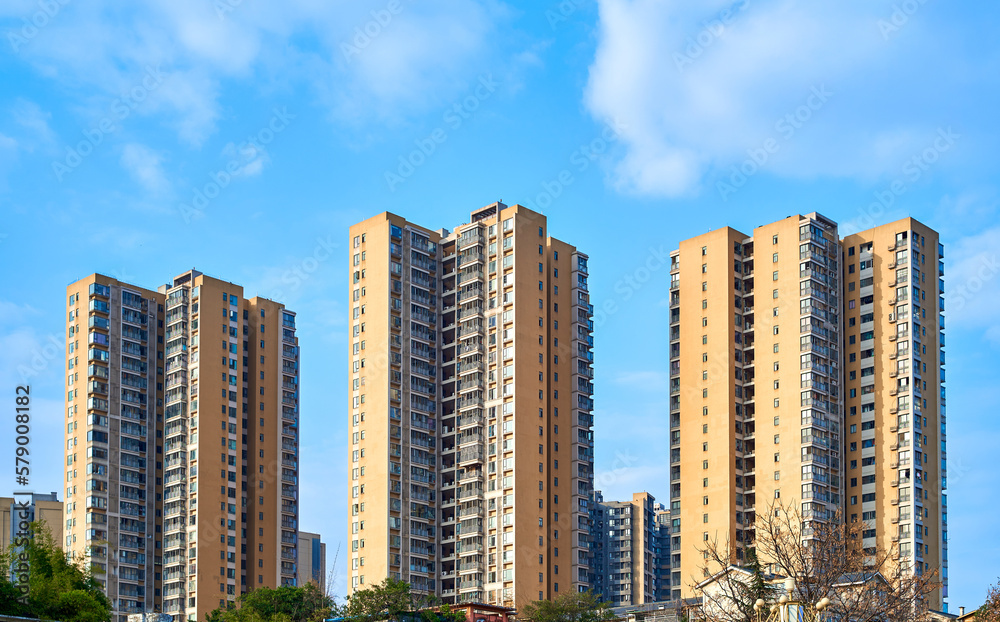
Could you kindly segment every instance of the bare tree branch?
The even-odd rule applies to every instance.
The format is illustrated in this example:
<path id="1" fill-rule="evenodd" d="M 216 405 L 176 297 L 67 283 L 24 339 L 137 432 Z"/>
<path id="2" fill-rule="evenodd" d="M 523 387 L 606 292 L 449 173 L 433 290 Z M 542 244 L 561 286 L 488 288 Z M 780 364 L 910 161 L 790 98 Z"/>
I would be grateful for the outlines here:
<path id="1" fill-rule="evenodd" d="M 920 573 L 911 568 L 906 560 L 899 557 L 898 544 L 890 548 L 863 548 L 862 537 L 866 523 L 844 521 L 840 514 L 822 520 L 812 516 L 804 517 L 797 506 L 775 502 L 757 513 L 753 525 L 752 552 L 770 572 L 769 581 L 776 583 L 785 578 L 794 579 L 794 592 L 788 597 L 813 606 L 825 598 L 831 602 L 828 612 L 836 618 L 858 622 L 908 622 L 921 619 L 926 615 L 928 595 L 941 586 L 936 572 Z M 748 587 L 748 581 L 755 573 L 744 570 L 731 571 L 713 584 L 712 589 L 701 590 L 703 612 L 710 612 L 712 619 L 721 622 L 752 622 L 755 618 L 753 604 L 760 596 Z M 736 558 L 736 551 L 728 540 L 721 545 L 715 541 L 708 542 L 702 550 L 705 561 L 704 569 L 708 577 L 724 571 Z"/>

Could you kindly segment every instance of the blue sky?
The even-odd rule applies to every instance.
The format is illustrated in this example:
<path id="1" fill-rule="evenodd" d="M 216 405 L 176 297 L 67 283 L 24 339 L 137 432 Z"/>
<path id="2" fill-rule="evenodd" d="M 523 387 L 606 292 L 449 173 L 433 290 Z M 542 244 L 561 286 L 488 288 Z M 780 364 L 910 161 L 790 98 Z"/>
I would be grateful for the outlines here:
<path id="1" fill-rule="evenodd" d="M 464 222 L 469 211 L 497 200 L 527 205 L 548 215 L 552 232 L 590 254 L 594 305 L 614 303 L 616 312 L 597 316 L 595 380 L 597 485 L 612 499 L 643 490 L 666 496 L 666 271 L 644 269 L 683 239 L 728 224 L 744 231 L 794 213 L 820 211 L 851 231 L 911 214 L 940 231 L 946 246 L 951 608 L 977 606 L 1000 573 L 1000 487 L 990 455 L 1000 443 L 1000 365 L 1000 228 L 997 163 L 1000 56 L 995 42 L 1000 6 L 985 2 L 846 0 L 832 4 L 783 1 L 575 0 L 541 3 L 460 0 L 355 2 L 228 0 L 152 0 L 142 3 L 65 0 L 8 0 L 0 5 L 0 254 L 6 265 L 0 297 L 0 382 L 6 395 L 26 377 L 35 390 L 34 487 L 61 491 L 65 285 L 96 271 L 153 288 L 190 267 L 243 284 L 248 294 L 276 297 L 298 312 L 303 368 L 302 528 L 323 533 L 331 562 L 345 534 L 347 226 L 386 209 L 436 229 Z M 0 464 L 11 464 L 11 442 L 0 447 Z"/>

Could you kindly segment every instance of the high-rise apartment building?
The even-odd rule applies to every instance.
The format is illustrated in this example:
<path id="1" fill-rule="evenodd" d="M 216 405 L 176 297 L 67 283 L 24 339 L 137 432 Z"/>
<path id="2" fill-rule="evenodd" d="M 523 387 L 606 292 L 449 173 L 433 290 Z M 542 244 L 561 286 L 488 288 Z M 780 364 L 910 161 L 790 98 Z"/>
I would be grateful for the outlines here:
<path id="1" fill-rule="evenodd" d="M 546 217 L 520 206 L 495 203 L 472 213 L 470 221 L 451 232 L 430 230 L 385 212 L 350 228 L 349 451 L 349 526 L 351 590 L 392 577 L 409 582 L 417 593 L 435 594 L 447 602 L 515 604 L 590 587 L 590 503 L 593 483 L 592 314 L 587 285 L 587 255 L 548 235 Z"/>
<path id="2" fill-rule="evenodd" d="M 943 339 L 937 299 L 943 289 L 933 273 L 940 252 L 935 233 L 910 218 L 841 239 L 835 222 L 813 212 L 755 228 L 751 236 L 727 227 L 685 241 L 671 254 L 670 313 L 670 489 L 672 597 L 691 597 L 693 584 L 705 576 L 702 550 L 708 541 L 732 544 L 735 564 L 744 559 L 756 515 L 775 504 L 796 507 L 805 522 L 856 518 L 868 522 L 865 543 L 899 546 L 900 559 L 920 562 L 920 571 L 946 570 L 944 508 L 943 401 L 940 345 Z M 931 269 L 896 274 L 914 249 L 913 237 L 920 241 L 919 261 L 930 255 Z M 911 352 L 920 351 L 920 371 L 914 376 Z M 920 409 L 920 431 L 903 427 L 916 424 L 915 408 Z M 908 294 L 920 297 L 915 315 Z M 921 389 L 919 400 L 909 389 Z M 930 606 L 940 608 L 940 596 Z"/>
<path id="3" fill-rule="evenodd" d="M 155 566 L 163 551 L 157 547 L 162 525 L 158 496 L 163 490 L 156 485 L 163 477 L 162 439 L 163 359 L 164 294 L 121 283 L 114 279 L 95 274 L 68 286 L 65 530 L 65 550 L 94 569 L 96 579 L 104 586 L 117 620 L 132 612 L 159 611 L 163 603 L 154 578 L 163 568 Z"/>
<path id="4" fill-rule="evenodd" d="M 69 286 L 68 344 L 66 549 L 96 566 L 118 617 L 131 613 L 162 611 L 178 620 L 197 619 L 254 587 L 295 584 L 297 551 L 298 348 L 294 314 L 276 302 L 257 297 L 244 299 L 242 287 L 190 270 L 153 292 L 96 273 Z"/>
<path id="5" fill-rule="evenodd" d="M 613 607 L 645 604 L 657 601 L 659 590 L 660 571 L 659 564 L 660 528 L 657 520 L 654 497 L 648 493 L 634 493 L 631 501 L 604 501 L 599 491 L 595 493 L 593 532 L 595 557 L 593 564 L 595 574 L 594 591 L 603 600 Z"/>
<path id="6" fill-rule="evenodd" d="M 943 587 L 931 596 L 929 607 L 940 610 L 947 595 L 947 535 L 945 423 L 944 252 L 937 233 L 911 217 L 845 237 L 843 241 L 846 272 L 845 347 L 845 518 L 865 521 L 864 546 L 886 548 L 898 545 L 900 560 L 917 573 L 938 571 Z"/>

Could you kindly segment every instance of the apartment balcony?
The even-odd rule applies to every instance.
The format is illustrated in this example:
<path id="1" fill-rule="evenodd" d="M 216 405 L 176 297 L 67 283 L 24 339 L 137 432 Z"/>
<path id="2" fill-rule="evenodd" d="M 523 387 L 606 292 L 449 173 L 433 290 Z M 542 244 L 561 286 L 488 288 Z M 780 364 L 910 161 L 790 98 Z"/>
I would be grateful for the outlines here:
<path id="1" fill-rule="evenodd" d="M 468 447 L 460 450 L 457 456 L 456 463 L 460 465 L 465 464 L 482 462 L 485 458 L 485 452 L 482 447 Z"/>
<path id="2" fill-rule="evenodd" d="M 483 399 L 482 395 L 470 395 L 468 396 L 463 396 L 457 400 L 456 406 L 459 410 L 467 408 L 477 407 L 481 408 L 483 404 Z"/>
<path id="3" fill-rule="evenodd" d="M 458 363 L 456 367 L 456 373 L 460 375 L 472 372 L 482 372 L 484 369 L 484 363 L 481 361 L 464 361 Z"/>
<path id="4" fill-rule="evenodd" d="M 184 289 L 172 292 L 168 297 L 167 295 L 166 308 L 169 311 L 181 305 L 187 305 L 189 298 L 188 291 Z M 169 312 L 167 317 L 170 317 Z"/>

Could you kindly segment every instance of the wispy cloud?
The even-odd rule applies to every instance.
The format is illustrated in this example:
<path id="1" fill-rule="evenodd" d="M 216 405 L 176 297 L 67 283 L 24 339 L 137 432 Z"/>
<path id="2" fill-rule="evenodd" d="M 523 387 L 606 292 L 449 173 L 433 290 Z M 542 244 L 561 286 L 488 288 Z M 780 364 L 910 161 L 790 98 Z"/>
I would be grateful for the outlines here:
<path id="1" fill-rule="evenodd" d="M 33 152 L 38 148 L 49 148 L 55 143 L 55 135 L 49 125 L 51 114 L 41 109 L 36 103 L 23 99 L 18 99 L 12 108 L 11 113 L 14 121 L 25 132 L 22 148 L 29 152 Z"/>
<path id="2" fill-rule="evenodd" d="M 154 193 L 161 193 L 167 190 L 170 186 L 163 168 L 163 157 L 155 151 L 143 145 L 135 143 L 129 143 L 124 146 L 120 160 L 121 164 L 132 177 L 137 182 L 148 191 Z"/>
<path id="3" fill-rule="evenodd" d="M 626 149 L 614 172 L 614 184 L 625 192 L 670 196 L 696 193 L 717 175 L 749 158 L 769 138 L 777 138 L 777 148 L 767 155 L 766 171 L 788 177 L 844 176 L 870 180 L 898 167 L 944 119 L 924 119 L 898 113 L 916 98 L 932 102 L 945 84 L 956 80 L 941 68 L 952 58 L 927 42 L 949 36 L 943 32 L 928 33 L 923 12 L 910 18 L 906 28 L 925 36 L 884 38 L 878 23 L 892 12 L 892 2 L 851 0 L 822 6 L 778 0 L 756 2 L 719 0 L 691 4 L 673 0 L 599 0 L 600 16 L 598 45 L 584 100 L 594 116 L 603 120 L 618 119 L 625 128 L 623 139 Z M 809 101 L 816 88 L 833 94 L 819 111 Z"/>
<path id="4" fill-rule="evenodd" d="M 231 161 L 237 163 L 233 173 L 233 177 L 251 177 L 259 175 L 263 170 L 264 166 L 271 160 L 264 148 L 248 143 L 238 146 L 231 141 L 223 148 L 222 155 Z"/>
<path id="5" fill-rule="evenodd" d="M 13 138 L 0 132 L 0 191 L 7 190 L 7 179 L 9 174 L 14 167 L 18 159 L 18 142 Z"/>
<path id="6" fill-rule="evenodd" d="M 1000 306 L 1000 227 L 995 227 L 961 238 L 946 246 L 945 265 L 945 313 L 947 327 L 979 331 L 996 345 L 1000 345 L 1000 316 L 996 311 Z"/>
<path id="7" fill-rule="evenodd" d="M 404 117 L 424 111 L 461 89 L 461 81 L 482 71 L 481 64 L 500 39 L 491 35 L 498 24 L 510 19 L 503 3 L 450 0 L 429 4 L 401 1 L 391 13 L 384 1 L 369 0 L 349 4 L 294 0 L 279 5 L 245 2 L 203 2 L 199 0 L 155 0 L 126 6 L 104 1 L 66 4 L 41 33 L 19 49 L 16 57 L 32 64 L 42 75 L 50 76 L 100 114 L 111 100 L 126 97 L 152 66 L 169 75 L 169 86 L 149 94 L 138 114 L 159 116 L 184 142 L 197 147 L 216 131 L 216 125 L 227 113 L 220 101 L 225 88 L 252 78 L 263 88 L 281 88 L 291 82 L 308 85 L 339 119 L 363 120 Z M 30 17 L 34 4 L 25 3 L 23 17 Z"/>

